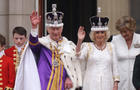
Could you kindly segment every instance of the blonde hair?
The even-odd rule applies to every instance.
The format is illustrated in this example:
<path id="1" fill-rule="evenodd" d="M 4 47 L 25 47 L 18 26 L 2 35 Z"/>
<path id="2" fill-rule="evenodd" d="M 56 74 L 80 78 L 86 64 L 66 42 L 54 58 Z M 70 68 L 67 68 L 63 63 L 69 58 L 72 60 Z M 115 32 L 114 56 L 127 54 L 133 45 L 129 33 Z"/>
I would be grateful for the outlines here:
<path id="1" fill-rule="evenodd" d="M 134 32 L 136 29 L 136 22 L 132 17 L 128 16 L 123 16 L 117 20 L 116 25 L 116 29 L 119 31 L 124 29 L 122 28 L 128 28 L 126 29 Z"/>
<path id="2" fill-rule="evenodd" d="M 91 41 L 95 41 L 95 40 L 94 36 L 93 36 L 96 31 L 90 31 L 89 36 L 91 40 Z M 105 31 L 106 33 L 106 37 L 105 41 L 107 41 L 109 39 L 110 35 L 110 31 L 109 30 Z"/>

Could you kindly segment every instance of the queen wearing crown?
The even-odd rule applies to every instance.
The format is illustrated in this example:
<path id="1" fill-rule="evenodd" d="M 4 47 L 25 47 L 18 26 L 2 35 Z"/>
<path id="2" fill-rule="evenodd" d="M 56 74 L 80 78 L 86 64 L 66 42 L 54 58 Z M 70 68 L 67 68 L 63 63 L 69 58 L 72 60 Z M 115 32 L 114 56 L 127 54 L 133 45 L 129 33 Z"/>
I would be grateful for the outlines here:
<path id="1" fill-rule="evenodd" d="M 85 71 L 83 72 L 85 72 L 83 80 L 83 90 L 118 90 L 119 75 L 118 70 L 118 64 L 116 55 L 114 46 L 112 43 L 108 42 L 107 41 L 107 40 L 109 36 L 108 23 L 109 19 L 108 17 L 104 17 L 94 16 L 90 18 L 91 26 L 91 30 L 90 35 L 89 33 L 90 39 L 94 42 L 82 43 L 82 42 L 85 36 L 85 34 L 84 27 L 80 26 L 78 32 L 78 40 L 76 50 L 76 54 L 77 58 L 79 58 L 82 62 L 82 60 L 86 62 L 85 65 L 86 63 Z"/>

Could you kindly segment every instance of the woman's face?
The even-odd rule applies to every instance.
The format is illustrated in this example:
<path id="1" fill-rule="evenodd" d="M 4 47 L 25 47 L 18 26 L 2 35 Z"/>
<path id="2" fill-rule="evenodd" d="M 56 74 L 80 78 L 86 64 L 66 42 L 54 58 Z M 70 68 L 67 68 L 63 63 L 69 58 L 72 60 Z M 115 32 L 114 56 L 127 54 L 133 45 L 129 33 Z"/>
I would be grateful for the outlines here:
<path id="1" fill-rule="evenodd" d="M 126 41 L 131 40 L 132 40 L 133 36 L 133 34 L 134 32 L 125 28 L 123 29 L 121 29 L 120 32 L 123 37 Z"/>
<path id="2" fill-rule="evenodd" d="M 92 34 L 94 34 L 93 37 L 94 35 L 95 42 L 105 42 L 106 36 L 106 31 L 96 31 Z"/>

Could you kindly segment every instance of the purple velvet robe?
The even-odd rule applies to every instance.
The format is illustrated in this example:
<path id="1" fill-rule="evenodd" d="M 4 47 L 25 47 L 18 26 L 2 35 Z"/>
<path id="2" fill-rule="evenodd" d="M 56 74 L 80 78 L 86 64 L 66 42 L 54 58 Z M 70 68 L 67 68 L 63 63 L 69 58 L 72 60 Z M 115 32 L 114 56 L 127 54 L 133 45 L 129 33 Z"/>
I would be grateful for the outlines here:
<path id="1" fill-rule="evenodd" d="M 35 56 L 38 60 L 38 69 L 40 80 L 41 86 L 41 90 L 50 90 L 52 89 L 52 85 L 55 73 L 56 68 L 54 66 L 54 70 L 52 67 L 53 67 L 52 62 L 52 51 L 38 42 L 38 37 L 33 37 L 31 34 L 29 39 L 30 41 L 30 43 L 29 44 L 31 49 Z M 64 90 L 64 82 L 66 78 L 67 74 L 66 75 L 66 71 L 63 65 L 60 65 L 59 81 L 58 85 L 57 90 Z M 55 58 L 55 55 L 54 56 Z M 61 75 L 62 74 L 64 75 Z"/>

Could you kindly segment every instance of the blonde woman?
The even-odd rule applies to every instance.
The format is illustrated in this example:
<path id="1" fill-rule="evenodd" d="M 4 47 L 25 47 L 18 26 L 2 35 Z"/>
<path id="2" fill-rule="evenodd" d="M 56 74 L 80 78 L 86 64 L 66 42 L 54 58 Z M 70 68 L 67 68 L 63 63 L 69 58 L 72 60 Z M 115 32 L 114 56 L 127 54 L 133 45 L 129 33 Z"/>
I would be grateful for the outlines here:
<path id="1" fill-rule="evenodd" d="M 112 43 L 108 43 L 106 42 L 109 36 L 108 26 L 107 26 L 109 19 L 106 17 L 98 17 L 94 16 L 90 18 L 91 26 L 92 24 L 90 35 L 90 39 L 95 42 L 82 43 L 83 39 L 84 39 L 85 35 L 84 27 L 79 27 L 78 34 L 78 41 L 76 49 L 76 54 L 78 59 L 79 58 L 81 60 L 85 60 L 86 62 L 86 68 L 83 83 L 83 90 L 118 90 L 119 74 L 118 75 L 117 59 L 114 47 Z"/>
<path id="2" fill-rule="evenodd" d="M 118 90 L 137 90 L 134 87 L 132 83 L 132 80 L 133 68 L 136 55 L 138 55 L 140 52 L 140 46 L 139 48 L 140 40 L 140 35 L 135 33 L 136 27 L 136 22 L 132 17 L 128 16 L 124 16 L 120 18 L 119 18 L 116 23 L 116 29 L 121 33 L 115 36 L 113 36 L 113 40 L 112 41 L 114 44 L 116 49 L 116 53 L 118 57 L 119 71 L 120 75 L 120 79 L 119 88 Z"/>

